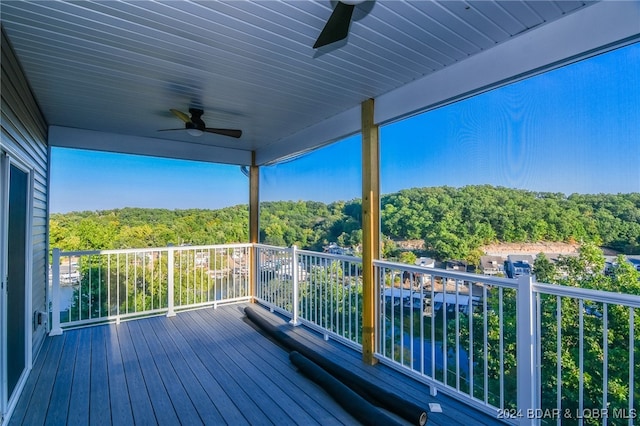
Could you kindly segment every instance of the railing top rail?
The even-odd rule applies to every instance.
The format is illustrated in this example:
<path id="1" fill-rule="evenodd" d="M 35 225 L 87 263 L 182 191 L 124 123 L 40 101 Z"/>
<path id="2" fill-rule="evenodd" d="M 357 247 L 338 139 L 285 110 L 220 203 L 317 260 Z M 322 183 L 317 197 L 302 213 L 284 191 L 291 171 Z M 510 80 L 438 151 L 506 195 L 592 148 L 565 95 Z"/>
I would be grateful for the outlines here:
<path id="1" fill-rule="evenodd" d="M 255 243 L 257 244 L 253 244 L 256 248 L 273 250 L 286 251 L 290 251 L 291 249 L 292 248 L 271 245 L 260 243 Z"/>
<path id="2" fill-rule="evenodd" d="M 309 250 L 298 250 L 297 253 L 301 254 L 319 257 L 324 258 L 349 262 L 354 263 L 362 263 L 362 259 L 356 256 L 342 255 L 311 251 Z"/>
<path id="3" fill-rule="evenodd" d="M 379 267 L 394 268 L 399 268 L 405 271 L 412 273 L 435 275 L 448 278 L 465 280 L 475 282 L 480 282 L 485 284 L 518 289 L 518 280 L 514 279 L 490 276 L 442 269 L 413 265 L 381 260 L 374 260 L 374 265 Z"/>
<path id="4" fill-rule="evenodd" d="M 304 250 L 298 249 L 297 253 L 305 255 L 314 256 L 324 258 L 349 262 L 356 263 L 361 263 L 362 259 L 356 256 L 340 255 L 314 251 L 308 250 Z M 263 249 L 282 251 L 292 251 L 292 247 L 283 247 L 264 244 L 259 243 L 254 245 L 255 247 Z"/>
<path id="5" fill-rule="evenodd" d="M 590 300 L 590 301 L 622 305 L 636 308 L 640 308 L 640 296 L 630 294 L 590 289 L 561 285 L 541 283 L 534 282 L 532 286 L 533 290 L 538 293 L 560 296 L 564 296 Z"/>
<path id="6" fill-rule="evenodd" d="M 596 302 L 619 304 L 640 309 L 640 296 L 623 293 L 619 293 L 559 285 L 533 282 L 533 291 L 538 293 L 586 299 Z M 374 260 L 374 266 L 399 269 L 412 273 L 435 275 L 453 279 L 460 279 L 473 282 L 480 282 L 484 284 L 518 289 L 518 280 L 435 268 L 405 264 L 383 260 Z M 242 243 L 229 244 L 184 246 L 173 246 L 149 248 L 97 250 L 59 252 L 60 256 L 80 256 L 137 253 L 144 253 L 173 250 L 178 251 L 189 250 L 226 249 L 254 247 L 273 250 L 286 251 L 292 251 L 292 248 L 264 244 Z M 358 263 L 362 262 L 361 258 L 353 256 L 324 253 L 307 250 L 298 250 L 298 253 L 329 259 Z"/>
<path id="7" fill-rule="evenodd" d="M 241 248 L 252 247 L 252 243 L 235 243 L 231 244 L 206 245 L 188 246 L 168 246 L 164 247 L 142 248 L 120 249 L 97 250 L 60 252 L 60 256 L 79 256 L 98 255 L 115 254 L 138 253 L 143 253 L 165 251 L 172 249 L 176 251 L 187 250 L 223 249 L 230 248 Z"/>

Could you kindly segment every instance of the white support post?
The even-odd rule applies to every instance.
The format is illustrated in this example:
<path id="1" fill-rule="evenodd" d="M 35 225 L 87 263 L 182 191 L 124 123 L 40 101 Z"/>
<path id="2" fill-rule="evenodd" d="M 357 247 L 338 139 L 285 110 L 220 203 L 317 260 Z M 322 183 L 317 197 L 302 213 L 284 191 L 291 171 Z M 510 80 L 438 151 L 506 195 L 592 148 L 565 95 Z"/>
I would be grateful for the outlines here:
<path id="1" fill-rule="evenodd" d="M 296 326 L 300 324 L 298 317 L 299 313 L 299 285 L 298 270 L 299 266 L 298 261 L 297 246 L 293 245 L 291 249 L 292 258 L 291 263 L 292 272 L 293 288 L 293 297 L 292 318 L 290 324 Z"/>
<path id="2" fill-rule="evenodd" d="M 517 407 L 521 425 L 536 425 L 535 416 L 530 415 L 537 407 L 537 392 L 539 391 L 535 361 L 535 347 L 536 337 L 534 332 L 536 323 L 534 297 L 532 287 L 534 277 L 527 275 L 518 277 L 517 304 Z"/>
<path id="3" fill-rule="evenodd" d="M 166 316 L 168 317 L 172 317 L 176 315 L 174 308 L 174 253 L 175 251 L 173 247 L 169 247 L 168 250 L 168 283 L 167 294 L 168 310 Z"/>
<path id="4" fill-rule="evenodd" d="M 54 247 L 53 251 L 52 262 L 52 279 L 51 302 L 51 307 L 52 323 L 49 335 L 52 336 L 61 335 L 63 331 L 60 324 L 60 249 Z"/>

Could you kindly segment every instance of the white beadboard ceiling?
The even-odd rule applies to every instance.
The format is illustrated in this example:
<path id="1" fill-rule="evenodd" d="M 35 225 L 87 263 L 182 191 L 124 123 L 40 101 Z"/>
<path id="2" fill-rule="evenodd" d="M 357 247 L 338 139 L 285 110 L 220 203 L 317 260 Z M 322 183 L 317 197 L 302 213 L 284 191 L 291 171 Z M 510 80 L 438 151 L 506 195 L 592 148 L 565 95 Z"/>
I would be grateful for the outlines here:
<path id="1" fill-rule="evenodd" d="M 252 151 L 258 164 L 267 164 L 318 147 L 359 131 L 359 104 L 370 97 L 376 99 L 376 121 L 382 124 L 481 91 L 508 81 L 637 40 L 640 32 L 640 1 L 383 1 L 368 1 L 356 7 L 348 39 L 314 51 L 313 44 L 336 3 L 329 1 L 112 1 L 36 2 L 1 0 L 1 24 L 15 50 L 49 127 L 50 144 L 55 145 L 239 164 L 250 164 Z M 240 140 L 211 134 L 195 138 L 183 131 L 161 132 L 156 130 L 183 126 L 169 111 L 169 107 L 187 111 L 189 107 L 203 107 L 206 126 L 243 129 Z"/>

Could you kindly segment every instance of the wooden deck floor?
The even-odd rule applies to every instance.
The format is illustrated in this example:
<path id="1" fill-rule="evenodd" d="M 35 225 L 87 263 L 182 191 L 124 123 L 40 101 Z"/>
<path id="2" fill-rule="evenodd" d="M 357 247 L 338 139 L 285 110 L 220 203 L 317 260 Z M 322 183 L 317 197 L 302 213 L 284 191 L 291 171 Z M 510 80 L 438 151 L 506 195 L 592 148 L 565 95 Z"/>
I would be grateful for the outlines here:
<path id="1" fill-rule="evenodd" d="M 10 421 L 9 425 L 131 425 L 135 424 L 184 425 L 211 424 L 292 425 L 311 425 L 358 424 L 355 420 L 318 386 L 301 375 L 289 361 L 287 352 L 262 334 L 245 318 L 242 304 L 184 312 L 172 318 L 157 317 L 67 331 L 63 335 L 47 338 Z M 443 413 L 429 413 L 429 425 L 488 425 L 501 423 L 444 395 L 430 397 L 427 387 L 384 366 L 367 367 L 363 365 L 359 354 L 335 342 L 327 342 L 305 328 L 287 326 L 287 331 L 306 344 L 359 371 L 418 402 L 442 404 Z M 279 317 L 272 316 L 274 323 L 285 324 Z"/>

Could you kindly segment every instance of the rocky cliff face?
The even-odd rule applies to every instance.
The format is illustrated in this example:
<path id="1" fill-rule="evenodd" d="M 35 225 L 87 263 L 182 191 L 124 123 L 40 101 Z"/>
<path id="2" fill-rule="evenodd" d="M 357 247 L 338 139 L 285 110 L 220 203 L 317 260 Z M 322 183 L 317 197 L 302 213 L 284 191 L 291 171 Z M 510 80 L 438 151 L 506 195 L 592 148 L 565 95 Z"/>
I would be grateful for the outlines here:
<path id="1" fill-rule="evenodd" d="M 551 242 L 538 242 L 534 243 L 497 243 L 483 246 L 479 248 L 487 255 L 501 256 L 505 257 L 510 254 L 526 254 L 535 255 L 541 252 L 547 254 L 547 253 L 562 254 L 566 255 L 578 253 L 579 244 Z"/>

